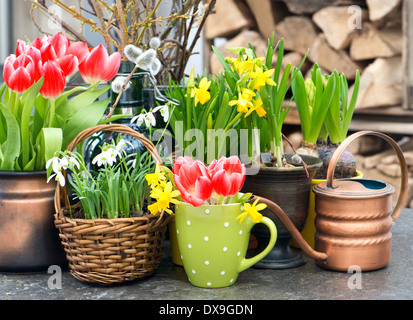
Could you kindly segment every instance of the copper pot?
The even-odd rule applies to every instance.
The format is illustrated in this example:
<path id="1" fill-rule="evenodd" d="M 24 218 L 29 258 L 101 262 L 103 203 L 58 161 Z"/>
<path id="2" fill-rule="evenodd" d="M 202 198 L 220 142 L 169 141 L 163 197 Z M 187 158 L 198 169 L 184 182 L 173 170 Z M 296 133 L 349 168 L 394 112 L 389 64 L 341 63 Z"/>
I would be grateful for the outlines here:
<path id="1" fill-rule="evenodd" d="M 317 265 L 323 268 L 338 271 L 348 271 L 349 266 L 356 265 L 363 271 L 375 270 L 384 267 L 389 263 L 391 254 L 391 235 L 390 228 L 397 218 L 405 204 L 407 198 L 408 176 L 407 165 L 402 152 L 396 142 L 384 134 L 372 131 L 361 131 L 347 137 L 335 152 L 328 167 L 326 181 L 314 186 L 316 218 L 315 250 L 310 247 L 281 208 L 270 200 L 261 198 L 261 202 L 267 203 L 268 207 L 280 220 L 306 254 L 315 259 Z M 401 187 L 397 203 L 394 210 L 392 210 L 392 196 L 395 191 L 394 187 L 386 183 L 377 180 L 363 179 L 342 179 L 333 181 L 334 172 L 337 161 L 345 148 L 355 139 L 363 135 L 374 135 L 382 138 L 391 144 L 397 154 L 401 168 Z"/>
<path id="2" fill-rule="evenodd" d="M 35 271 L 46 270 L 51 265 L 58 265 L 63 266 L 67 264 L 63 248 L 61 246 L 57 231 L 54 226 L 54 195 L 55 187 L 54 183 L 47 184 L 46 172 L 12 172 L 0 171 L 0 271 Z"/>

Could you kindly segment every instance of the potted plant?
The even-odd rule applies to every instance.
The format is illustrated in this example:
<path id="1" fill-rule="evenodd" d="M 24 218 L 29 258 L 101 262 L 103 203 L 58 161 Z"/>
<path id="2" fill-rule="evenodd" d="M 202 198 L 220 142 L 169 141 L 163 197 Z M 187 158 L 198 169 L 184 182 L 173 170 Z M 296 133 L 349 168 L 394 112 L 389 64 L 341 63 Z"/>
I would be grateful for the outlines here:
<path id="1" fill-rule="evenodd" d="M 1 223 L 8 226 L 0 236 L 0 267 L 4 270 L 21 270 L 40 269 L 61 262 L 64 256 L 60 247 L 56 246 L 57 234 L 53 228 L 53 220 L 50 214 L 53 210 L 53 189 L 46 182 L 46 162 L 57 151 L 64 150 L 72 139 L 82 130 L 104 121 L 103 116 L 108 104 L 108 99 L 98 99 L 108 90 L 109 86 L 98 87 L 99 83 L 108 81 L 115 75 L 120 63 L 120 53 L 115 53 L 109 56 L 104 46 L 99 46 L 90 51 L 84 42 L 71 43 L 63 33 L 57 33 L 52 36 L 46 36 L 42 39 L 38 38 L 30 44 L 18 40 L 16 54 L 9 55 L 4 64 L 3 77 L 5 82 L 0 89 L 0 120 L 0 189 L 2 194 L 1 205 L 3 209 L 1 215 Z M 78 69 L 89 87 L 78 86 L 65 91 L 66 79 Z"/>
<path id="2" fill-rule="evenodd" d="M 152 204 L 149 196 L 150 188 L 160 177 L 164 177 L 164 169 L 160 157 L 151 141 L 129 127 L 118 124 L 100 125 L 82 131 L 72 142 L 65 151 L 59 153 L 49 161 L 48 171 L 49 181 L 53 178 L 58 181 L 55 196 L 55 223 L 65 250 L 71 274 L 80 281 L 105 285 L 127 282 L 153 274 L 159 266 L 167 224 L 171 215 L 170 205 L 179 192 L 172 190 L 172 182 L 167 181 L 156 189 L 159 195 L 158 201 Z M 131 135 L 142 142 L 146 149 L 144 153 L 129 154 L 126 152 L 127 140 L 121 139 L 104 144 L 100 153 L 92 160 L 98 167 L 97 171 L 89 170 L 82 155 L 73 151 L 81 141 L 102 130 L 116 132 L 123 136 Z M 66 181 L 70 181 L 76 203 L 72 204 L 66 200 Z M 66 177 L 65 172 L 70 173 Z"/>
<path id="3" fill-rule="evenodd" d="M 240 194 L 239 192 L 244 182 L 246 173 L 245 167 L 236 156 L 224 157 L 214 161 L 207 167 L 203 162 L 187 157 L 179 157 L 175 160 L 172 172 L 174 184 L 179 194 L 180 201 L 175 202 L 176 235 L 184 269 L 192 285 L 207 288 L 214 288 L 230 286 L 235 283 L 239 273 L 250 267 L 260 260 L 272 249 L 277 237 L 277 231 L 273 222 L 268 218 L 264 217 L 258 212 L 267 206 L 263 204 L 258 204 L 258 199 L 252 204 L 248 202 L 252 194 Z M 257 223 L 263 224 L 269 228 L 271 236 L 270 244 L 262 252 L 251 258 L 245 258 L 249 240 L 250 229 Z M 160 204 L 162 197 L 158 188 L 164 184 L 161 178 L 157 183 L 152 185 L 152 195 Z"/>
<path id="4" fill-rule="evenodd" d="M 217 50 L 213 48 L 224 68 L 224 79 L 232 94 L 228 107 L 234 107 L 238 113 L 239 126 L 249 129 L 253 138 L 251 143 L 255 146 L 256 154 L 252 157 L 260 162 L 258 174 L 248 175 L 243 188 L 246 192 L 254 190 L 257 195 L 267 198 L 278 204 L 290 217 L 299 230 L 304 226 L 308 210 L 308 196 L 311 185 L 311 179 L 317 168 L 321 166 L 321 160 L 314 156 L 291 154 L 285 154 L 283 148 L 282 126 L 291 106 L 284 104 L 288 96 L 291 83 L 295 78 L 300 66 L 294 69 L 288 63 L 282 73 L 281 69 L 284 50 L 284 38 L 274 46 L 274 36 L 268 40 L 268 47 L 264 57 L 258 57 L 254 49 L 251 45 L 247 48 L 234 48 L 230 50 L 238 54 L 238 58 L 226 58 Z M 279 233 L 277 243 L 271 252 L 255 266 L 266 268 L 283 268 L 296 266 L 305 263 L 300 253 L 292 251 L 289 245 L 291 238 L 290 234 L 270 211 L 265 210 L 263 214 L 274 219 Z M 266 230 L 258 226 L 252 231 L 258 242 L 258 252 L 268 243 L 269 234 Z M 273 69 L 273 58 L 277 54 L 276 63 Z"/>
<path id="5" fill-rule="evenodd" d="M 321 75 L 321 71 L 316 63 L 312 70 L 310 78 L 304 80 L 300 71 L 298 73 L 292 85 L 292 89 L 300 117 L 303 136 L 303 145 L 298 151 L 305 153 L 311 152 L 323 160 L 323 166 L 317 171 L 312 180 L 312 187 L 326 180 L 326 174 L 330 160 L 336 149 L 347 137 L 349 127 L 354 111 L 360 83 L 360 76 L 357 69 L 353 92 L 349 101 L 348 82 L 344 74 L 339 75 L 336 70 L 330 75 Z M 335 173 L 335 178 L 362 178 L 362 174 L 356 167 L 356 161 L 354 157 L 347 148 L 338 161 Z M 309 210 L 307 221 L 302 231 L 302 235 L 310 245 L 314 248 L 314 239 L 315 229 L 314 222 L 316 214 L 315 211 L 315 196 L 312 190 L 310 191 Z"/>

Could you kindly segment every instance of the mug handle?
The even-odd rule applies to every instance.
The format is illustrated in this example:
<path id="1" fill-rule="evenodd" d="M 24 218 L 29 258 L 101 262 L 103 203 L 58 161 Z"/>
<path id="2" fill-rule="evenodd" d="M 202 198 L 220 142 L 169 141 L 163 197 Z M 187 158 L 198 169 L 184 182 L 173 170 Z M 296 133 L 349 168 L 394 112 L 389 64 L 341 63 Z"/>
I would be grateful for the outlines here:
<path id="1" fill-rule="evenodd" d="M 273 221 L 267 217 L 263 217 L 262 219 L 259 223 L 265 224 L 269 229 L 270 231 L 270 240 L 266 248 L 261 252 L 255 256 L 251 258 L 244 258 L 241 262 L 239 268 L 239 272 L 241 272 L 251 267 L 262 259 L 271 251 L 275 244 L 277 239 L 277 230 L 275 225 Z"/>

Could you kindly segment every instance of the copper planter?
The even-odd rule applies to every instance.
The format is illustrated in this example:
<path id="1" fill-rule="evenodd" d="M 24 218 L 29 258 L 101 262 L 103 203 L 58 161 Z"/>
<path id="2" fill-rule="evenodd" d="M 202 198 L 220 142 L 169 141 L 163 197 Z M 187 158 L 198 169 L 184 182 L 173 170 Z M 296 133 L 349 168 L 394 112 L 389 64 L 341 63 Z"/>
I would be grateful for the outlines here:
<path id="1" fill-rule="evenodd" d="M 63 266 L 67 264 L 57 231 L 54 225 L 54 193 L 56 187 L 54 183 L 47 184 L 46 172 L 10 172 L 0 171 L 0 271 L 37 271 L 46 270 L 51 265 L 58 265 Z"/>

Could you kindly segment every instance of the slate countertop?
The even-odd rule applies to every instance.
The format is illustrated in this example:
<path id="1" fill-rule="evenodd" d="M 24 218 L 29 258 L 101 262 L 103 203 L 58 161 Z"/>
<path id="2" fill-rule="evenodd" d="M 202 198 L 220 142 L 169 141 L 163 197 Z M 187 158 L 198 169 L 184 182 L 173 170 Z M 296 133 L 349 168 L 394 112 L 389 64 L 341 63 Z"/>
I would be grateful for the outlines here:
<path id="1" fill-rule="evenodd" d="M 0 273 L 0 300 L 159 300 L 311 300 L 413 300 L 413 209 L 404 209 L 392 228 L 392 257 L 388 266 L 379 270 L 361 273 L 361 277 L 357 283 L 350 273 L 330 271 L 319 268 L 310 258 L 306 257 L 307 263 L 297 268 L 278 270 L 259 269 L 251 268 L 241 273 L 233 286 L 217 289 L 207 289 L 195 287 L 188 282 L 183 268 L 171 263 L 169 241 L 165 243 L 164 255 L 159 270 L 152 276 L 122 285 L 104 287 L 80 282 L 71 275 L 67 269 L 62 271 L 61 288 L 53 288 L 54 283 L 50 286 L 51 275 L 46 272 L 30 273 Z"/>

